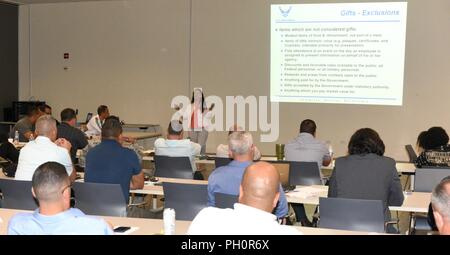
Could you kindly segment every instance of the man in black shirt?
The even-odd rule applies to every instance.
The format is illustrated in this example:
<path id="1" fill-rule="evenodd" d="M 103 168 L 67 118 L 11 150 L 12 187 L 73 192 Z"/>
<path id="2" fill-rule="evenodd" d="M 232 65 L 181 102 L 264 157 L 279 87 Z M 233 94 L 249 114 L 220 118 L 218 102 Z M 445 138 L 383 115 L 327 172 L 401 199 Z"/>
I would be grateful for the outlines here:
<path id="1" fill-rule="evenodd" d="M 75 111 L 72 109 L 68 108 L 61 111 L 61 124 L 56 128 L 58 129 L 57 134 L 57 138 L 64 138 L 70 142 L 72 146 L 70 153 L 71 158 L 74 164 L 78 164 L 78 159 L 76 158 L 76 154 L 77 150 L 85 148 L 88 144 L 87 138 L 83 132 L 75 127 L 77 123 L 77 119 Z"/>

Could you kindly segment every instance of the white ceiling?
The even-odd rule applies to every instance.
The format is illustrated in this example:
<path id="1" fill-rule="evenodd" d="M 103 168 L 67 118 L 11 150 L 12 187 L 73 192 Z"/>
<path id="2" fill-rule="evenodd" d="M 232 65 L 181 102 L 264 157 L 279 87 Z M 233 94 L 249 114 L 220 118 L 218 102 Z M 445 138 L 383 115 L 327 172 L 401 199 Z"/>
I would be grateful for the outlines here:
<path id="1" fill-rule="evenodd" d="M 74 2 L 79 2 L 98 1 L 112 1 L 110 0 L 4 0 L 2 1 L 9 2 L 19 4 L 32 4 L 51 3 L 57 3 Z"/>

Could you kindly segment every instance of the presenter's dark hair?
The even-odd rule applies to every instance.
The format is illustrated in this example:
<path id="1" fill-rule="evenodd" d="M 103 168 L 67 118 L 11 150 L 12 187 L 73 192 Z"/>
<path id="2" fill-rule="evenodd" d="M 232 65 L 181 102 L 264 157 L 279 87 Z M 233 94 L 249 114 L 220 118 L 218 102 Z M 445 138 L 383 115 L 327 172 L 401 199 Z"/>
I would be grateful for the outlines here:
<path id="1" fill-rule="evenodd" d="M 168 131 L 167 131 L 169 135 L 181 135 L 183 131 L 183 129 L 182 122 L 178 120 L 173 120 L 169 123 L 168 127 Z"/>
<path id="2" fill-rule="evenodd" d="M 304 119 L 300 125 L 300 133 L 308 133 L 314 135 L 315 135 L 317 127 L 315 122 L 314 121 L 310 119 L 306 119 L 305 121 Z"/>
<path id="3" fill-rule="evenodd" d="M 447 145 L 449 142 L 449 137 L 446 131 L 441 127 L 431 127 L 426 133 L 423 140 L 423 148 L 427 150 L 430 150 L 439 148 L 439 147 Z"/>
<path id="4" fill-rule="evenodd" d="M 198 89 L 194 89 L 192 93 L 192 97 L 191 102 L 193 104 L 195 100 L 194 95 L 195 97 L 195 91 L 198 90 L 201 92 L 202 96 L 202 103 L 201 101 L 202 107 L 201 105 L 202 109 L 202 113 L 204 112 L 205 108 L 205 99 L 203 91 L 197 88 Z"/>
<path id="5" fill-rule="evenodd" d="M 121 135 L 123 131 L 121 123 L 117 119 L 113 118 L 110 118 L 106 120 L 102 127 L 102 138 L 105 139 L 110 139 L 117 138 Z"/>
<path id="6" fill-rule="evenodd" d="M 64 121 L 69 121 L 75 118 L 76 118 L 76 114 L 75 110 L 74 110 L 70 108 L 67 108 L 63 110 L 60 115 L 61 117 L 61 121 L 66 122 Z"/>
<path id="7" fill-rule="evenodd" d="M 357 155 L 376 154 L 383 157 L 385 150 L 385 146 L 382 140 L 376 131 L 372 129 L 368 128 L 364 128 L 357 131 L 353 134 L 349 142 L 348 147 L 348 153 L 351 155 Z"/>
<path id="8" fill-rule="evenodd" d="M 108 110 L 108 107 L 105 105 L 100 105 L 97 110 L 98 115 L 100 115 Z"/>
<path id="9" fill-rule="evenodd" d="M 416 145 L 421 148 L 424 148 L 424 143 L 426 138 L 427 132 L 428 131 L 422 131 L 418 136 L 417 140 Z"/>

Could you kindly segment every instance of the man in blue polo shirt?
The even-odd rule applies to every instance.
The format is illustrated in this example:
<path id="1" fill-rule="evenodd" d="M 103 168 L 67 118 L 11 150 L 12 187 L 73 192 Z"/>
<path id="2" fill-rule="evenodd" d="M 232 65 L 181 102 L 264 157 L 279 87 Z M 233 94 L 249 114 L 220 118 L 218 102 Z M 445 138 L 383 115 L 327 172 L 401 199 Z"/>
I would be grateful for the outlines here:
<path id="1" fill-rule="evenodd" d="M 32 213 L 20 213 L 16 215 L 9 221 L 8 230 L 8 235 L 105 235 L 110 235 L 114 233 L 111 228 L 103 219 L 92 217 L 88 217 L 78 209 L 70 208 L 71 184 L 69 177 L 64 166 L 55 162 L 47 162 L 38 167 L 34 173 L 32 179 L 32 191 L 33 195 L 39 202 L 40 207 Z"/>
<path id="2" fill-rule="evenodd" d="M 122 139 L 122 127 L 120 122 L 115 118 L 108 118 L 102 126 L 102 142 L 98 145 L 90 150 L 86 157 L 85 182 L 113 184 L 120 184 L 122 189 L 125 200 L 128 203 L 130 189 L 142 189 L 144 185 L 144 177 L 139 160 L 136 154 L 133 150 L 123 147 L 120 142 Z"/>
<path id="3" fill-rule="evenodd" d="M 254 146 L 251 133 L 242 131 L 238 131 L 231 134 L 228 139 L 230 156 L 234 159 L 228 165 L 215 169 L 209 177 L 208 182 L 208 206 L 215 206 L 215 193 L 220 193 L 234 195 L 239 195 L 239 189 L 245 169 L 251 164 L 253 163 Z M 284 218 L 288 212 L 288 204 L 282 187 L 279 184 L 280 196 L 275 212 L 276 216 L 280 219 Z"/>

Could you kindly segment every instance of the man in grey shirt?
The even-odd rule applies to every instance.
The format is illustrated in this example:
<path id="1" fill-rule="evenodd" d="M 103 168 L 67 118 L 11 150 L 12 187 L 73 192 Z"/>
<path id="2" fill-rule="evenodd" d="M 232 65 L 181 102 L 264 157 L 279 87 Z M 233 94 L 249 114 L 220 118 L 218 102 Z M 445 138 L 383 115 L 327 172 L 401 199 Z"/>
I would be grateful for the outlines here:
<path id="1" fill-rule="evenodd" d="M 26 116 L 19 120 L 15 125 L 11 132 L 10 136 L 13 137 L 15 136 L 15 132 L 18 131 L 19 135 L 19 141 L 22 142 L 27 142 L 34 137 L 35 137 L 34 130 L 34 126 L 37 120 L 41 115 L 39 113 L 38 109 L 35 107 L 31 107 L 28 111 Z"/>
<path id="2" fill-rule="evenodd" d="M 299 135 L 292 141 L 285 145 L 285 161 L 304 162 L 317 162 L 320 175 L 322 178 L 322 174 L 320 170 L 322 166 L 328 166 L 332 160 L 332 156 L 328 147 L 325 143 L 316 139 L 316 131 L 317 127 L 315 121 L 308 119 L 301 122 Z M 303 226 L 310 226 L 312 225 L 307 218 L 303 204 L 293 204 L 292 206 L 296 214 L 297 222 L 301 222 Z"/>

